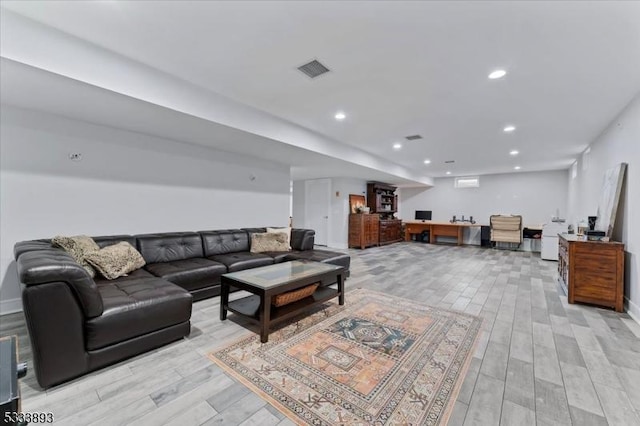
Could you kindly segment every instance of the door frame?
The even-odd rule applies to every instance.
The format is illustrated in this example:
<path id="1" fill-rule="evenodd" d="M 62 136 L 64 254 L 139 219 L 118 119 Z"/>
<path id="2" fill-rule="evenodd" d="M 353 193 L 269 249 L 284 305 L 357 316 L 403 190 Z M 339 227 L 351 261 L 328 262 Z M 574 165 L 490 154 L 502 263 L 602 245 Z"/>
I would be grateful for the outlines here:
<path id="1" fill-rule="evenodd" d="M 316 182 L 321 181 L 326 183 L 327 189 L 327 197 L 328 203 L 326 207 L 327 225 L 327 229 L 325 239 L 326 245 L 322 245 L 327 248 L 329 244 L 332 226 L 331 207 L 331 184 L 332 182 L 330 178 L 322 178 L 320 179 L 313 179 L 305 181 L 305 205 L 304 209 L 305 215 L 305 228 L 309 229 L 313 229 L 308 220 L 310 208 L 309 186 L 311 182 Z M 317 230 L 313 230 L 317 233 Z"/>

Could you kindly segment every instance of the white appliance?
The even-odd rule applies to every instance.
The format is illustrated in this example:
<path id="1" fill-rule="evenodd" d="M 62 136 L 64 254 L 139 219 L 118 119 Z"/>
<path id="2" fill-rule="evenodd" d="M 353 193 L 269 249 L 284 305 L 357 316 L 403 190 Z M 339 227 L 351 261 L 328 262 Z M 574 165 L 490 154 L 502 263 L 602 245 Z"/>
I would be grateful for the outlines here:
<path id="1" fill-rule="evenodd" d="M 558 233 L 568 233 L 568 224 L 561 222 L 551 222 L 544 225 L 542 229 L 541 248 L 541 258 L 547 260 L 551 260 L 558 261 Z"/>

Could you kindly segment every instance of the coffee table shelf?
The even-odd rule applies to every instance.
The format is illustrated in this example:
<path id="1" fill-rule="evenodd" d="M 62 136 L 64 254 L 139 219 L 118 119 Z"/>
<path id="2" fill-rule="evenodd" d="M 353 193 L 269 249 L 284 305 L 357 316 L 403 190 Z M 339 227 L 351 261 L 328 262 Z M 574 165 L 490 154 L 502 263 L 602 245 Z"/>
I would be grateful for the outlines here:
<path id="1" fill-rule="evenodd" d="M 339 290 L 329 287 L 323 287 L 317 289 L 312 295 L 297 301 L 279 307 L 271 306 L 270 322 L 275 323 L 292 317 L 304 310 L 316 305 L 319 305 L 339 296 Z M 260 296 L 256 295 L 252 295 L 229 302 L 227 306 L 228 310 L 235 313 L 252 319 L 259 323 L 260 305 Z"/>

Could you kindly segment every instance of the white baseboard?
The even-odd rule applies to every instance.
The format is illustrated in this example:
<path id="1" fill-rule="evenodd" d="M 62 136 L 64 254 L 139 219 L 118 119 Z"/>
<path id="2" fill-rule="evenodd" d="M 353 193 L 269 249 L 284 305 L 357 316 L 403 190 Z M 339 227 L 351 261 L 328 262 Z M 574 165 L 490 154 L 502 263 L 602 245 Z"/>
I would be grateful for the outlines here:
<path id="1" fill-rule="evenodd" d="M 636 322 L 640 324 L 640 307 L 631 301 L 626 297 L 625 298 L 625 304 L 626 310 L 630 317 Z"/>
<path id="2" fill-rule="evenodd" d="M 327 246 L 327 248 L 343 249 L 347 249 L 348 247 L 349 246 L 345 243 L 331 242 L 329 242 Z"/>
<path id="3" fill-rule="evenodd" d="M 3 315 L 22 311 L 22 303 L 21 298 L 12 299 L 0 301 L 0 315 Z"/>

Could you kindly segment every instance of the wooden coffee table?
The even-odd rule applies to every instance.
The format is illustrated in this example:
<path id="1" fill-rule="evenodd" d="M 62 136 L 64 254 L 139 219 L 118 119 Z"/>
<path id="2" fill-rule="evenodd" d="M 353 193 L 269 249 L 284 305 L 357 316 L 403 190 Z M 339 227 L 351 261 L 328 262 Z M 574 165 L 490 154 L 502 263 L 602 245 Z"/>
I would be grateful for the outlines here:
<path id="1" fill-rule="evenodd" d="M 267 343 L 270 326 L 306 311 L 313 306 L 321 304 L 338 296 L 340 305 L 344 305 L 344 268 L 336 265 L 309 261 L 291 261 L 222 275 L 221 284 L 220 319 L 226 320 L 228 311 L 248 318 L 260 325 L 260 336 L 263 343 Z M 329 286 L 318 287 L 312 295 L 300 300 L 278 307 L 272 306 L 271 297 L 327 280 L 337 283 L 337 289 Z M 229 290 L 231 286 L 250 292 L 253 295 L 229 302 Z"/>

